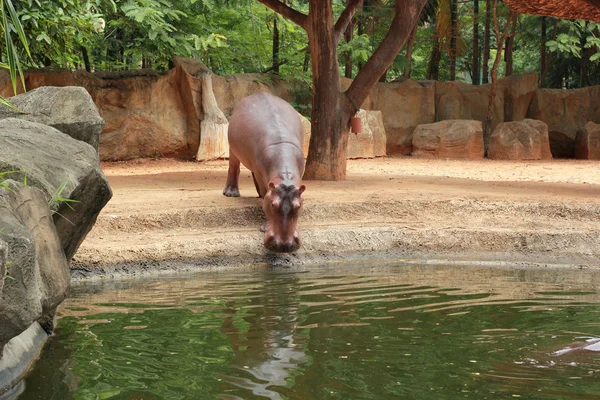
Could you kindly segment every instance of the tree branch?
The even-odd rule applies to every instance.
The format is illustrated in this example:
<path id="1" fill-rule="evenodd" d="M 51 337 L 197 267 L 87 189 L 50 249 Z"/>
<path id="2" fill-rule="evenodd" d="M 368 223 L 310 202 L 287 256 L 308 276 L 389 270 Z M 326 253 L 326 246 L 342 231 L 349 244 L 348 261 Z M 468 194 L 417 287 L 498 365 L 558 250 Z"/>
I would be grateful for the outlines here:
<path id="1" fill-rule="evenodd" d="M 283 3 L 278 0 L 257 0 L 266 6 L 270 8 L 284 17 L 301 26 L 306 30 L 307 20 L 308 22 L 308 16 L 298 11 L 297 11 Z"/>
<path id="2" fill-rule="evenodd" d="M 362 7 L 363 0 L 349 0 L 348 4 L 338 19 L 335 25 L 335 35 L 336 45 L 340 40 L 348 25 L 351 21 L 358 7 Z"/>
<path id="3" fill-rule="evenodd" d="M 360 71 L 346 92 L 347 95 L 355 104 L 360 105 L 366 98 L 368 94 L 379 78 L 392 63 L 408 38 L 415 24 L 418 23 L 418 19 L 427 0 L 396 0 L 396 8 L 395 15 L 390 28 L 385 37 L 371 57 L 365 65 Z"/>

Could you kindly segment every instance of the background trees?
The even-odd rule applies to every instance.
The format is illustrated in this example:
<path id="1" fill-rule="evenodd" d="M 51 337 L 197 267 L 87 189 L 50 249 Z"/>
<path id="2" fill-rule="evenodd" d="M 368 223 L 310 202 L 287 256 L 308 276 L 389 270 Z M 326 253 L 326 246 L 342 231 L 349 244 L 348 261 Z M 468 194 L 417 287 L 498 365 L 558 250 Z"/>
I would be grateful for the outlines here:
<path id="1" fill-rule="evenodd" d="M 159 70 L 169 69 L 172 56 L 198 57 L 217 74 L 271 71 L 286 77 L 296 77 L 310 83 L 310 59 L 307 55 L 308 39 L 305 30 L 255 0 L 23 0 L 13 3 L 24 29 L 31 51 L 31 59 L 20 46 L 19 59 L 27 66 L 117 71 L 144 67 Z M 397 55 L 384 76 L 388 81 L 409 72 L 412 79 L 450 79 L 453 63 L 456 80 L 476 83 L 489 81 L 489 70 L 498 46 L 491 20 L 493 0 L 458 1 L 454 0 L 428 0 L 413 39 Z M 600 83 L 599 23 L 572 21 L 521 14 L 515 22 L 511 57 L 500 62 L 499 77 L 506 75 L 506 61 L 512 61 L 512 74 L 536 69 L 542 77 L 546 71 L 543 85 L 547 87 L 579 87 Z M 341 73 L 355 77 L 385 35 L 393 17 L 394 0 L 365 0 L 350 24 L 352 28 L 338 45 Z M 286 4 L 303 13 L 308 12 L 308 0 L 286 0 Z M 347 5 L 347 0 L 331 0 L 334 18 L 338 17 Z M 507 10 L 503 2 L 498 2 L 500 25 L 505 26 Z M 278 45 L 279 52 L 274 52 L 274 43 Z"/>

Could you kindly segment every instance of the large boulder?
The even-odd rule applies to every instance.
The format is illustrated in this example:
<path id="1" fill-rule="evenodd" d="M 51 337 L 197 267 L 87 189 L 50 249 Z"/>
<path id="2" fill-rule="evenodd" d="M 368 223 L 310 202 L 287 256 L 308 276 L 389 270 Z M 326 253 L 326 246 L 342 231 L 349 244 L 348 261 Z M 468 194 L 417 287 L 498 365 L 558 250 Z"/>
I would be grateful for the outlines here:
<path id="1" fill-rule="evenodd" d="M 585 125 L 584 129 L 579 132 L 576 139 L 576 158 L 594 160 L 600 160 L 600 124 L 597 124 L 590 122 Z"/>
<path id="2" fill-rule="evenodd" d="M 362 121 L 362 132 L 359 133 L 349 132 L 347 148 L 347 159 L 364 158 L 369 158 L 386 156 L 386 134 L 381 111 L 370 111 L 361 109 L 358 114 Z M 304 133 L 303 153 L 307 158 L 311 133 L 311 123 L 307 118 L 300 114 L 298 114 L 300 118 Z"/>
<path id="3" fill-rule="evenodd" d="M 417 157 L 436 158 L 471 159 L 479 159 L 484 157 L 483 132 L 481 121 L 464 120 L 447 120 L 435 123 L 419 125 L 412 136 L 412 144 L 413 148 L 412 155 Z"/>
<path id="4" fill-rule="evenodd" d="M 411 135 L 418 125 L 435 122 L 435 106 L 434 85 L 430 82 L 417 82 L 407 79 L 400 82 L 376 83 L 361 107 L 367 110 L 381 110 L 384 128 L 386 135 L 386 155 L 409 155 L 412 149 Z M 341 82 L 343 91 L 347 89 L 353 81 L 343 78 Z"/>
<path id="5" fill-rule="evenodd" d="M 89 93 L 83 87 L 60 87 L 44 86 L 11 98 L 11 103 L 18 111 L 5 107 L 0 108 L 0 119 L 11 117 L 44 124 L 55 128 L 68 135 L 91 145 L 98 151 L 100 133 L 104 126 L 104 121 L 100 116 L 96 107 Z"/>
<path id="6" fill-rule="evenodd" d="M 51 203 L 54 213 L 53 217 L 66 257 L 70 260 L 87 234 L 91 229 L 100 211 L 112 196 L 108 183 L 100 168 L 97 155 L 93 147 L 81 141 L 74 140 L 69 136 L 51 127 L 37 123 L 11 118 L 0 120 L 0 127 L 2 146 L 0 146 L 0 171 L 19 171 L 12 174 L 13 179 L 23 182 L 26 176 L 27 184 L 41 189 L 45 195 L 46 204 Z M 57 198 L 72 199 L 73 203 L 57 201 Z"/>
<path id="7" fill-rule="evenodd" d="M 526 119 L 522 121 L 508 122 L 499 124 L 490 137 L 490 144 L 488 152 L 488 157 L 492 159 L 513 160 L 527 160 L 552 159 L 547 126 L 544 122 L 530 119 Z"/>
<path id="8" fill-rule="evenodd" d="M 528 118 L 540 120 L 547 124 L 549 132 L 559 132 L 565 135 L 572 140 L 575 140 L 578 132 L 583 130 L 586 124 L 590 121 L 600 124 L 600 86 L 586 87 L 588 88 L 566 90 L 562 89 L 537 89 L 533 97 L 528 112 Z"/>
<path id="9" fill-rule="evenodd" d="M 32 323 L 38 322 L 49 331 L 52 327 L 52 322 L 56 308 L 66 296 L 70 280 L 70 272 L 61 241 L 56 231 L 48 204 L 47 196 L 42 190 L 10 180 L 4 181 L 6 188 L 0 188 L 0 219 L 2 226 L 0 233 L 0 241 L 6 242 L 10 250 L 8 265 L 5 265 L 7 275 L 2 275 L 4 283 L 0 296 L 0 349 L 12 338 L 29 328 Z"/>

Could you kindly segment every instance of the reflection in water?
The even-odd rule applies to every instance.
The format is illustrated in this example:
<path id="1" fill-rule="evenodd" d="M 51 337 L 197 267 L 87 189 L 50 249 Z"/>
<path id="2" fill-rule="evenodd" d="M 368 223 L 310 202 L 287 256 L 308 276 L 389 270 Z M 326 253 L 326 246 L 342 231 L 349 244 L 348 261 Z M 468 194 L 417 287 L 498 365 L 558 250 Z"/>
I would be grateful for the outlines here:
<path id="1" fill-rule="evenodd" d="M 72 296 L 61 306 L 59 328 L 26 383 L 26 389 L 19 400 L 42 399 L 238 399 L 494 399 L 518 397 L 522 399 L 594 399 L 600 391 L 600 352 L 552 354 L 572 343 L 600 335 L 600 272 L 584 271 L 532 270 L 417 266 L 362 268 L 345 266 L 339 270 L 314 267 L 310 272 L 266 271 L 245 274 L 207 273 L 169 279 L 95 284 L 73 287 Z"/>
<path id="2" fill-rule="evenodd" d="M 242 319 L 250 325 L 246 332 L 242 332 L 234 325 L 234 317 L 237 311 L 235 302 L 231 300 L 227 302 L 226 315 L 220 331 L 230 338 L 235 357 L 229 365 L 252 375 L 257 381 L 237 376 L 223 376 L 224 380 L 241 388 L 250 390 L 254 395 L 276 400 L 283 399 L 279 393 L 268 388 L 273 386 L 286 387 L 286 380 L 298 365 L 306 363 L 307 359 L 303 347 L 307 338 L 297 333 L 299 303 L 298 292 L 298 278 L 293 275 L 271 275 L 263 281 L 263 286 L 256 291 L 245 308 L 250 308 L 250 313 Z"/>

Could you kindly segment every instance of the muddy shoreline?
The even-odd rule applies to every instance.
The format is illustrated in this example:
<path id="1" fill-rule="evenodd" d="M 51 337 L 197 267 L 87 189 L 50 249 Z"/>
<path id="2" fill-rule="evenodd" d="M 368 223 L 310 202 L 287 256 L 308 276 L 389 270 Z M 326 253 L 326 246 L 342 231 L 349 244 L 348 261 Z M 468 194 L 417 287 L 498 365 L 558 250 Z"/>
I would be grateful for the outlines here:
<path id="1" fill-rule="evenodd" d="M 542 268 L 549 267 L 600 268 L 600 163 L 592 161 L 569 160 L 524 162 L 429 160 L 409 158 L 353 160 L 348 164 L 348 180 L 340 182 L 307 182 L 304 211 L 299 224 L 304 244 L 296 254 L 272 255 L 262 247 L 262 235 L 258 229 L 264 218 L 248 170 L 242 170 L 240 188 L 242 197 L 230 200 L 221 195 L 227 168 L 227 162 L 192 163 L 165 159 L 102 164 L 115 196 L 103 211 L 72 263 L 72 275 L 75 280 L 137 276 L 200 270 L 234 270 L 276 267 L 300 270 L 341 262 L 383 264 L 430 263 L 460 265 L 482 264 Z"/>

